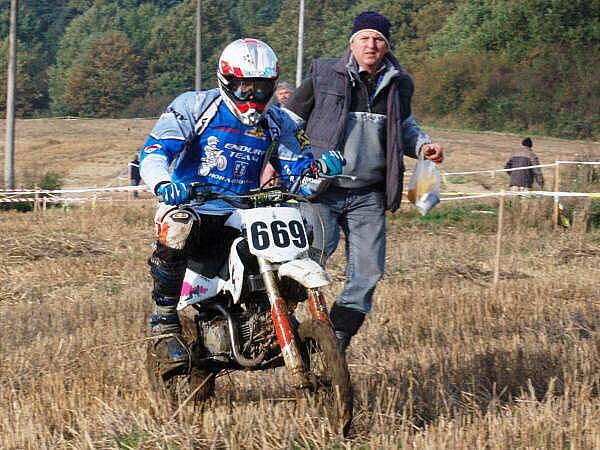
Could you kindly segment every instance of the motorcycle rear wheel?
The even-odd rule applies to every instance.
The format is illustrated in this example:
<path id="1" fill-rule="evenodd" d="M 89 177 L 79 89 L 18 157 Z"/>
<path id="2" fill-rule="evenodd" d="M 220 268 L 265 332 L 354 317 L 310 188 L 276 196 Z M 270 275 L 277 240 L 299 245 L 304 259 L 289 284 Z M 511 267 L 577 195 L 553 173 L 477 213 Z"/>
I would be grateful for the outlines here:
<path id="1" fill-rule="evenodd" d="M 351 424 L 353 413 L 353 396 L 348 367 L 345 359 L 339 349 L 335 335 L 331 327 L 321 321 L 309 320 L 301 323 L 298 329 L 303 356 L 305 360 L 305 367 L 311 386 L 305 389 L 305 394 L 309 402 L 325 413 L 332 427 L 345 436 L 348 432 Z"/>

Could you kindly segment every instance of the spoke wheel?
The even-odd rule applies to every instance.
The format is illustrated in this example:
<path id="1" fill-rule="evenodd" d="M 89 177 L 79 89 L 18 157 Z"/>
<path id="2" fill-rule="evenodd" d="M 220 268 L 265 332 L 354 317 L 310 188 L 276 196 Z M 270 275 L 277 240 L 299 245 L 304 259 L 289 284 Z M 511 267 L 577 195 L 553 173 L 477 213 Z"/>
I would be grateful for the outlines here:
<path id="1" fill-rule="evenodd" d="M 330 326 L 321 322 L 313 320 L 309 320 L 300 324 L 298 331 L 307 373 L 311 386 L 305 389 L 305 393 L 310 403 L 312 403 L 327 416 L 333 428 L 345 435 L 349 430 L 352 418 L 353 398 L 349 373 L 346 361 L 339 350 L 335 336 Z"/>

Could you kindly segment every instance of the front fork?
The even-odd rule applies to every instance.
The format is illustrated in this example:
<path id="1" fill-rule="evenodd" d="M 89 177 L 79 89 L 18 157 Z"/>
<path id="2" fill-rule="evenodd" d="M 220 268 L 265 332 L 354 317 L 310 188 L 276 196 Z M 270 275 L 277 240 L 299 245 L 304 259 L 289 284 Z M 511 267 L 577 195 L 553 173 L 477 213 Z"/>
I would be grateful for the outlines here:
<path id="1" fill-rule="evenodd" d="M 277 279 L 274 268 L 265 258 L 257 257 L 260 271 L 263 279 L 271 307 L 271 313 L 274 326 L 285 364 L 292 376 L 294 383 L 297 388 L 303 388 L 311 385 L 305 374 L 304 365 L 291 325 L 286 302 L 280 294 L 277 283 Z M 309 307 L 313 319 L 324 322 L 331 326 L 331 324 L 323 296 L 318 289 L 308 289 L 308 299 Z"/>
<path id="2" fill-rule="evenodd" d="M 325 300 L 323 295 L 319 289 L 314 289 L 310 288 L 308 291 L 308 302 L 310 311 L 313 318 L 315 320 L 323 322 L 333 328 L 328 312 Z"/>

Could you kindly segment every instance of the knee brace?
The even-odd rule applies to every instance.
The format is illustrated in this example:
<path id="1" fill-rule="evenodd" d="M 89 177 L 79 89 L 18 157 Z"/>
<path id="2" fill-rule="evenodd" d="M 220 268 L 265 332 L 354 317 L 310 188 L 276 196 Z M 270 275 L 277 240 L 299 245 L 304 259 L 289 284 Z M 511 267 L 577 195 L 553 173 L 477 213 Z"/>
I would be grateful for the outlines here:
<path id="1" fill-rule="evenodd" d="M 170 207 L 163 205 L 157 212 L 155 219 L 155 227 L 157 241 L 152 255 L 148 262 L 150 266 L 154 284 L 153 298 L 157 304 L 171 302 L 173 298 L 178 297 L 185 272 L 187 260 L 185 250 L 189 236 L 196 221 L 196 217 L 191 211 Z"/>
<path id="2" fill-rule="evenodd" d="M 177 250 L 182 250 L 185 248 L 188 238 L 197 219 L 195 215 L 192 211 L 170 207 L 160 207 L 155 217 L 155 233 L 158 242 L 166 247 Z"/>

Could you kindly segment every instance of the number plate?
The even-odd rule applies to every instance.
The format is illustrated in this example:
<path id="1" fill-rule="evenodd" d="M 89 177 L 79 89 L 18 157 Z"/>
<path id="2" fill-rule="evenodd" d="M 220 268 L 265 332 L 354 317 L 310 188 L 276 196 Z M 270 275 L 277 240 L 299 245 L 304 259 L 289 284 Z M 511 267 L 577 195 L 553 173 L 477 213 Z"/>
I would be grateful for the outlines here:
<path id="1" fill-rule="evenodd" d="M 272 262 L 278 262 L 289 261 L 296 258 L 300 254 L 308 249 L 308 241 L 306 232 L 300 212 L 296 208 L 286 207 L 268 207 L 241 211 L 242 219 L 246 229 L 250 250 L 252 254 L 263 257 Z"/>

